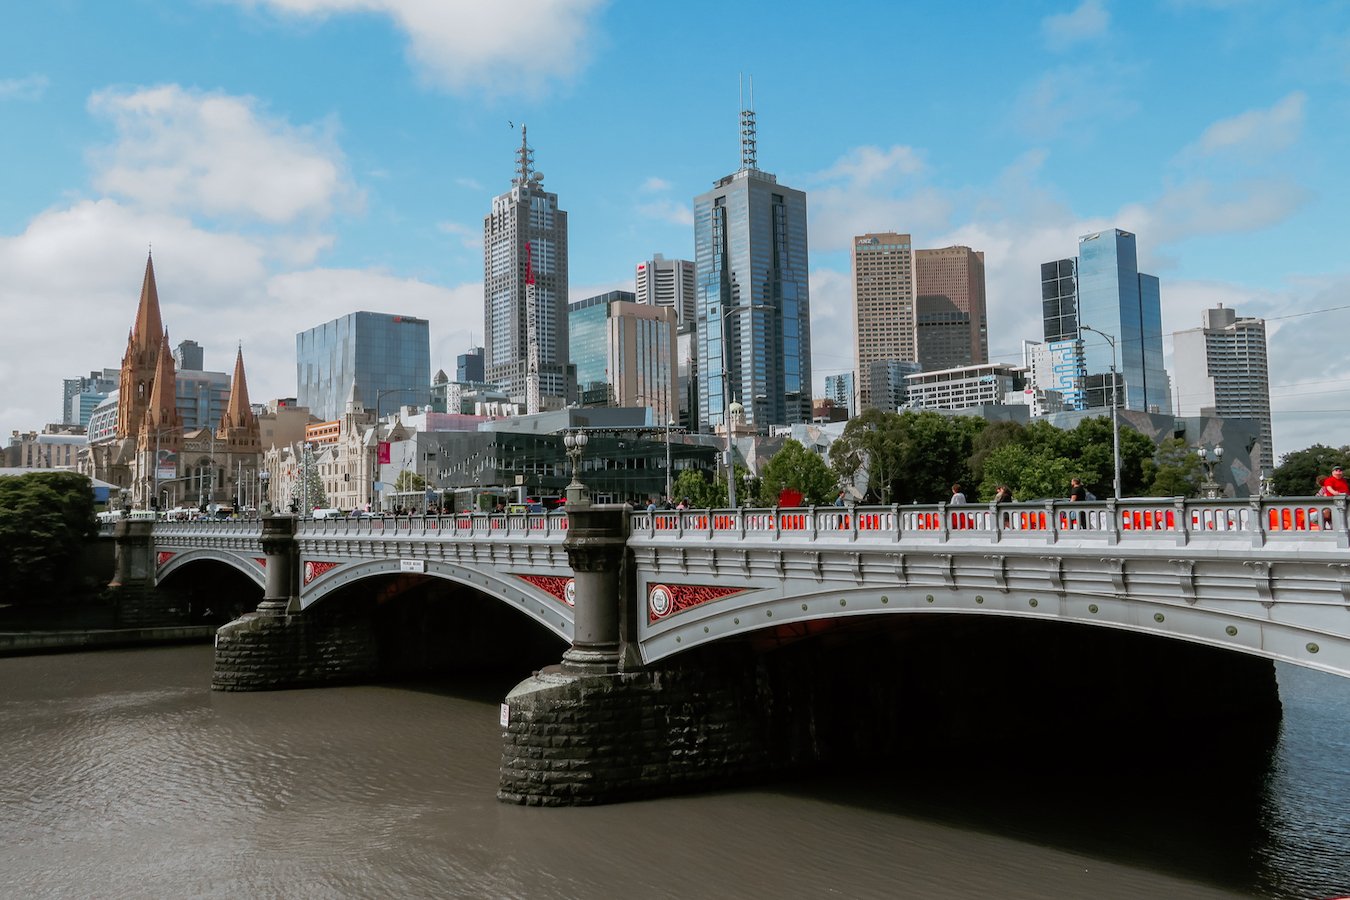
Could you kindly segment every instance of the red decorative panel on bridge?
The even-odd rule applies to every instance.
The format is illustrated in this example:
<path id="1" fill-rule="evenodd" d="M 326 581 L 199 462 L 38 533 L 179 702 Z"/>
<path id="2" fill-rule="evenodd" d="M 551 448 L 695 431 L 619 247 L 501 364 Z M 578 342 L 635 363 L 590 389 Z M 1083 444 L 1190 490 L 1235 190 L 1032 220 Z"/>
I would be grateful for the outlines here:
<path id="1" fill-rule="evenodd" d="M 667 616 L 711 601 L 742 592 L 745 588 L 733 588 L 704 585 L 673 585 L 657 584 L 650 588 L 648 601 L 649 622 L 655 622 Z"/>
<path id="2" fill-rule="evenodd" d="M 161 567 L 176 555 L 176 552 L 163 551 L 159 551 L 156 556 L 156 568 Z"/>
<path id="3" fill-rule="evenodd" d="M 257 563 L 263 568 L 265 569 L 267 565 L 267 561 L 265 557 L 261 558 L 254 558 Z"/>
<path id="4" fill-rule="evenodd" d="M 306 586 L 325 573 L 338 566 L 341 563 L 329 561 L 307 561 L 304 565 L 303 581 Z"/>
<path id="5" fill-rule="evenodd" d="M 522 580 L 548 593 L 569 607 L 574 607 L 575 581 L 569 576 L 531 575 L 516 575 Z"/>

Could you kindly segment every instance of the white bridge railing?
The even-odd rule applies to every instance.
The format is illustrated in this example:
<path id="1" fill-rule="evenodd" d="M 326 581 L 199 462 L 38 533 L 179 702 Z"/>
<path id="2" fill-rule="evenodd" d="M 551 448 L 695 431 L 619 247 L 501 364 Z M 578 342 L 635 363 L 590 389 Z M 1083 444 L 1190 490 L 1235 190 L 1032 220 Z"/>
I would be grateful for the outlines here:
<path id="1" fill-rule="evenodd" d="M 1221 537 L 1237 541 L 1314 541 L 1326 547 L 1350 547 L 1345 501 L 1319 498 L 1264 498 L 1247 500 L 1134 499 L 1118 501 L 1051 501 L 994 505 L 854 507 L 820 507 L 793 509 L 642 511 L 632 516 L 632 535 L 641 539 L 703 538 L 713 540 L 840 540 L 880 542 L 909 541 L 925 542 L 1031 540 L 1052 543 L 1062 540 L 1095 541 L 1107 543 L 1150 542 L 1184 543 L 1194 537 Z"/>
<path id="2" fill-rule="evenodd" d="M 325 536 L 425 538 L 430 539 L 528 538 L 565 537 L 568 521 L 563 512 L 505 514 L 467 513 L 438 516 L 382 516 L 307 518 L 300 520 L 297 535 L 302 537 Z"/>

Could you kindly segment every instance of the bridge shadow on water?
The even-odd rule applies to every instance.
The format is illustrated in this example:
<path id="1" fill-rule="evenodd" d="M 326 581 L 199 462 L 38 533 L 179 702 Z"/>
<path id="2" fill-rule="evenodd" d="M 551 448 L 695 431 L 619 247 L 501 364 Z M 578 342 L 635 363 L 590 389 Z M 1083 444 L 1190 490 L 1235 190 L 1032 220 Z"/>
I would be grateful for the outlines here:
<path id="1" fill-rule="evenodd" d="M 1281 726 L 1273 666 L 1264 660 L 1122 632 L 1064 625 L 936 616 L 895 623 L 860 623 L 856 629 L 773 651 L 802 657 L 780 665 L 790 671 L 812 656 L 811 671 L 824 672 L 814 718 L 820 762 L 799 778 L 769 789 L 781 794 L 1013 838 L 1117 863 L 1143 866 L 1243 893 L 1280 896 L 1264 861 L 1271 843 L 1268 790 Z"/>

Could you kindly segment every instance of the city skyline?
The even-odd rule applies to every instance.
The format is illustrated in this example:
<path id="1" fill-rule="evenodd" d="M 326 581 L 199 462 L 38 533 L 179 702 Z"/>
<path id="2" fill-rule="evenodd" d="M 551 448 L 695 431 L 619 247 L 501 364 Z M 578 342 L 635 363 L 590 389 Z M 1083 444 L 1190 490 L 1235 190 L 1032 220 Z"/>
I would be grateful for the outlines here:
<path id="1" fill-rule="evenodd" d="M 1072 254 L 1079 235 L 1116 227 L 1141 235 L 1139 268 L 1162 279 L 1164 348 L 1217 303 L 1268 322 L 1275 452 L 1350 441 L 1346 355 L 1332 343 L 1350 321 L 1343 305 L 1350 279 L 1337 224 L 1350 188 L 1344 169 L 1350 16 L 1343 7 L 1252 3 L 1043 3 L 987 12 L 974 22 L 932 10 L 876 22 L 755 4 L 716 7 L 723 28 L 751 30 L 765 38 L 718 66 L 688 51 L 714 6 L 697 1 L 679 9 L 587 2 L 494 10 L 385 0 L 227 0 L 171 10 L 73 2 L 16 8 L 1 42 L 0 111 L 18 140 L 5 148 L 0 205 L 0 435 L 59 420 L 62 380 L 118 363 L 147 248 L 152 245 L 171 342 L 198 340 L 212 369 L 227 369 L 242 340 L 253 398 L 294 396 L 294 333 L 363 308 L 429 319 L 434 372 L 483 341 L 481 215 L 508 180 L 522 122 L 570 218 L 569 300 L 632 287 L 633 264 L 654 257 L 693 258 L 692 200 L 737 164 L 740 73 L 753 74 L 763 167 L 808 194 L 814 396 L 822 396 L 825 376 L 852 371 L 850 240 L 859 233 L 908 232 L 918 247 L 968 246 L 985 252 L 990 362 L 1019 362 L 1021 340 L 1040 338 L 1039 265 Z M 888 71 L 892 53 L 867 49 L 899 43 L 934 88 L 918 91 Z M 668 38 L 638 57 L 610 52 L 625 38 L 659 27 Z M 634 111 L 660 103 L 660 127 L 645 133 Z M 902 118 L 877 113 L 889 102 L 906 109 Z"/>

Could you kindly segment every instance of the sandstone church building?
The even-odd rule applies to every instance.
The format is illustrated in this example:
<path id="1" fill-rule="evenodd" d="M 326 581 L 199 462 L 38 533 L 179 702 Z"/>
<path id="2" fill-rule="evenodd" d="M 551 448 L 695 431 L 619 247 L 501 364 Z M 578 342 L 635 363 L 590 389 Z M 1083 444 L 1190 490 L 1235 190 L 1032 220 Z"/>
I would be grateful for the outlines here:
<path id="1" fill-rule="evenodd" d="M 178 402 L 176 371 L 167 331 L 162 322 L 152 257 L 148 256 L 138 308 L 121 365 L 115 437 L 90 447 L 82 466 L 88 475 L 123 487 L 123 497 L 132 507 L 168 509 L 179 507 L 214 508 L 257 504 L 261 447 L 258 420 L 250 408 L 242 350 L 237 353 L 228 403 L 218 425 L 185 430 Z"/>

